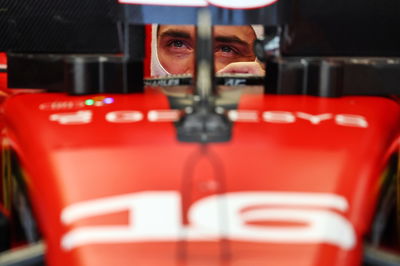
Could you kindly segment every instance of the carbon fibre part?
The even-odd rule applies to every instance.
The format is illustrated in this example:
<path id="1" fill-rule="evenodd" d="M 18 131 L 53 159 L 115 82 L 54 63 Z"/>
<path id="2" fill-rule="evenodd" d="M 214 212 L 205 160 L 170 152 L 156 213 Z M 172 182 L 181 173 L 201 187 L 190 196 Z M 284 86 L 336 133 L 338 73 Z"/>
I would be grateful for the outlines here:
<path id="1" fill-rule="evenodd" d="M 121 11 L 117 1 L 111 0 L 43 0 L 39 1 L 31 0 L 1 0 L 0 5 L 0 51 L 48 53 L 116 53 L 121 51 L 120 42 L 120 36 L 119 23 L 121 19 Z"/>

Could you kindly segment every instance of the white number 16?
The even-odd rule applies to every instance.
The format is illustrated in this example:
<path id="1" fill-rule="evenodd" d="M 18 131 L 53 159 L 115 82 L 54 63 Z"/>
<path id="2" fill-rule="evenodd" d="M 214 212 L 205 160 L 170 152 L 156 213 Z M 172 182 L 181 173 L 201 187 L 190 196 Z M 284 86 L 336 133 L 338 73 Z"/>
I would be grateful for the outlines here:
<path id="1" fill-rule="evenodd" d="M 343 249 L 352 249 L 356 244 L 356 237 L 353 225 L 340 213 L 345 213 L 349 207 L 346 199 L 338 195 L 321 193 L 281 192 L 234 192 L 206 197 L 193 203 L 187 213 L 189 224 L 182 224 L 181 194 L 176 191 L 146 191 L 142 192 L 92 200 L 71 205 L 64 209 L 61 214 L 61 221 L 66 225 L 73 225 L 72 229 L 63 236 L 61 245 L 64 250 L 70 250 L 83 245 L 158 241 L 177 241 L 181 239 L 187 239 L 191 241 L 217 241 L 221 238 L 239 241 L 281 243 L 328 243 Z M 129 222 L 125 225 L 89 226 L 74 226 L 74 223 L 82 219 L 114 213 L 128 210 L 129 216 Z M 250 223 L 259 221 L 279 221 L 300 223 L 305 225 L 293 227 L 284 225 L 255 226 Z M 221 227 L 221 214 L 224 214 L 226 223 Z"/>

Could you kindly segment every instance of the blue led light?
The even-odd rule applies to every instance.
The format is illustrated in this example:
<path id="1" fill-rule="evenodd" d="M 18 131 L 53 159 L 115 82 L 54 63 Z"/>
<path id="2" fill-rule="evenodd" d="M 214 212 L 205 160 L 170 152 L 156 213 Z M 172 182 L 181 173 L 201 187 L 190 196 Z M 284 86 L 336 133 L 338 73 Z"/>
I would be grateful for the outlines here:
<path id="1" fill-rule="evenodd" d="M 114 99 L 110 97 L 105 98 L 103 101 L 105 104 L 110 104 L 114 102 Z"/>

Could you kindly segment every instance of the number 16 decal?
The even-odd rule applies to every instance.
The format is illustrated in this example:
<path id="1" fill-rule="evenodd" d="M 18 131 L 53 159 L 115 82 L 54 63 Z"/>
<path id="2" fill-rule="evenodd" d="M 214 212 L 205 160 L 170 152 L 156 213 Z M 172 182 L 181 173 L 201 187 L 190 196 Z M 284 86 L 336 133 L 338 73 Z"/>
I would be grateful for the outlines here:
<path id="1" fill-rule="evenodd" d="M 217 241 L 222 238 L 234 241 L 307 244 L 324 243 L 330 244 L 346 250 L 352 249 L 356 244 L 356 236 L 353 226 L 342 214 L 348 210 L 348 203 L 346 199 L 338 195 L 321 193 L 279 192 L 235 192 L 210 196 L 201 199 L 193 203 L 187 213 L 189 224 L 182 224 L 181 195 L 176 191 L 147 191 L 75 203 L 65 208 L 61 214 L 61 220 L 65 225 L 69 225 L 73 228 L 63 236 L 61 245 L 64 250 L 71 250 L 82 245 L 143 242 L 159 242 L 178 241 L 184 239 L 191 241 Z M 90 226 L 73 225 L 83 219 L 120 212 L 129 211 L 129 221 L 124 225 Z M 256 226 L 253 222 L 275 222 L 300 223 L 300 226 L 276 225 Z M 223 215 L 225 223 L 221 227 L 221 214 Z"/>

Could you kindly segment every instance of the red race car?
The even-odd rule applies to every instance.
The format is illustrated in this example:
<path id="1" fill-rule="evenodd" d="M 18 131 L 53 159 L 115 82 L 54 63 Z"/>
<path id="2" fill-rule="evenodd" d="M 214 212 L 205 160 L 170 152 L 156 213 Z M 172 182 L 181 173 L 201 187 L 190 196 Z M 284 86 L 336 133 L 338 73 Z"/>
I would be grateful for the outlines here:
<path id="1" fill-rule="evenodd" d="M 396 32 L 400 22 L 398 1 L 387 0 L 385 5 L 363 0 L 329 2 L 318 0 L 297 1 L 271 0 L 234 1 L 216 0 L 181 1 L 99 0 L 75 1 L 51 0 L 39 4 L 32 0 L 5 2 L 0 10 L 6 14 L 0 20 L 0 28 L 6 28 L 0 48 L 8 54 L 0 60 L 1 136 L 0 265 L 46 265 L 243 266 L 319 266 L 400 265 L 400 191 L 398 174 L 400 135 L 400 105 L 397 97 L 400 93 L 400 38 Z M 143 78 L 145 47 L 149 45 L 150 28 L 142 26 L 149 23 L 197 23 L 195 75 Z M 256 24 L 264 25 L 264 38 L 255 42 L 256 55 L 266 64 L 266 75 L 233 74 L 215 75 L 213 67 L 212 24 Z"/>

